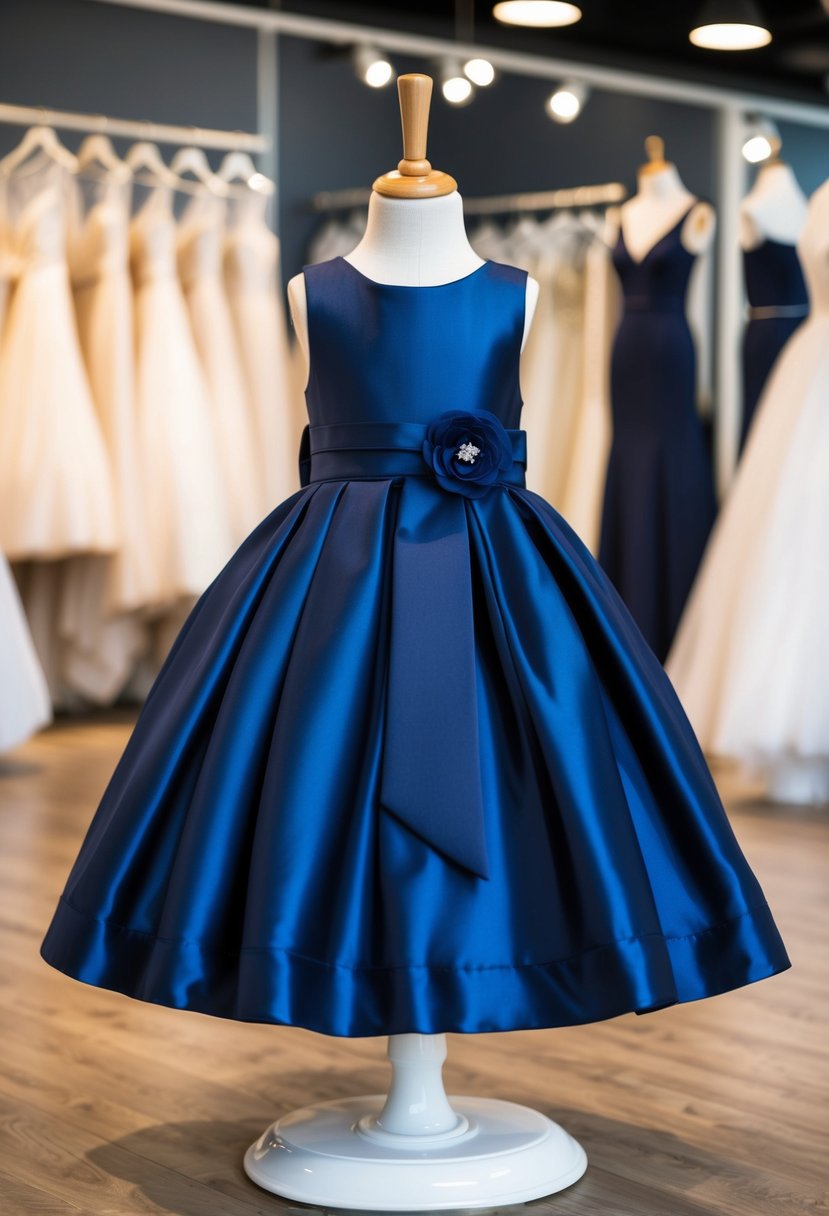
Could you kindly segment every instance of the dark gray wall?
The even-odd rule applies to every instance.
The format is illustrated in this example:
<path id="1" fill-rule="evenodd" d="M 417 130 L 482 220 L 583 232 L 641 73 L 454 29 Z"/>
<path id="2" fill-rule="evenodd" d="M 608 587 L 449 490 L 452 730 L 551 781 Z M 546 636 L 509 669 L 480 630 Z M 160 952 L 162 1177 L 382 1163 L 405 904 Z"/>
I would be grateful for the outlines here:
<path id="1" fill-rule="evenodd" d="M 714 113 L 694 107 L 594 91 L 578 121 L 568 126 L 553 123 L 543 109 L 551 90 L 550 82 L 506 75 L 464 107 L 450 107 L 435 88 L 427 153 L 434 166 L 453 173 L 463 195 L 472 196 L 620 180 L 633 187 L 636 167 L 644 158 L 643 139 L 652 132 L 662 134 L 688 186 L 703 197 L 715 191 Z M 280 39 L 280 202 L 283 263 L 287 274 L 299 270 L 309 237 L 321 221 L 309 211 L 308 201 L 316 191 L 368 185 L 378 174 L 394 167 L 402 154 L 399 115 L 395 89 L 370 90 L 357 80 L 347 58 L 333 56 L 324 48 L 307 40 Z M 398 70 L 431 71 L 428 62 L 395 59 Z"/>
<path id="2" fill-rule="evenodd" d="M 255 31 L 79 0 L 0 0 L 0 100 L 181 124 L 255 131 L 257 39 Z M 466 196 L 550 188 L 618 178 L 632 186 L 645 135 L 661 133 L 689 188 L 706 197 L 715 192 L 715 115 L 699 108 L 595 92 L 578 121 L 569 127 L 553 124 L 543 111 L 550 84 L 521 77 L 504 77 L 466 108 L 450 108 L 435 91 L 428 153 L 436 166 L 452 172 Z M 356 81 L 347 58 L 309 41 L 284 37 L 279 40 L 280 225 L 286 278 L 301 267 L 310 234 L 321 221 L 308 210 L 308 199 L 319 190 L 369 185 L 376 175 L 394 166 L 401 155 L 398 111 L 394 88 L 374 92 Z M 786 153 L 807 192 L 829 176 L 829 132 L 781 123 Z M 0 124 L 0 155 L 19 141 L 22 129 Z M 398 59 L 398 70 L 430 70 L 427 62 Z M 67 132 L 62 137 L 75 148 L 82 136 Z"/>
<path id="3" fill-rule="evenodd" d="M 79 0 L 0 0 L 0 101 L 105 114 L 115 117 L 250 131 L 257 129 L 256 33 L 250 30 Z M 0 124 L 0 154 L 19 142 L 22 129 Z M 60 136 L 68 146 L 75 147 L 83 137 L 67 131 Z"/>

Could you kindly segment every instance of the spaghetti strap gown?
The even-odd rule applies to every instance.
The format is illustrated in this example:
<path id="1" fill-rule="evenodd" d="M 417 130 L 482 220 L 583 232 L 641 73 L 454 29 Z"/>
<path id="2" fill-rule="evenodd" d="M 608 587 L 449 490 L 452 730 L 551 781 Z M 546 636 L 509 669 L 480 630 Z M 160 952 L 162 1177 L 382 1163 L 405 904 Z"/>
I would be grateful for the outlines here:
<path id="1" fill-rule="evenodd" d="M 761 889 L 740 851 L 691 730 L 666 677 L 611 585 L 581 542 L 545 499 L 526 489 L 518 362 L 524 324 L 526 273 L 489 261 L 465 278 L 436 287 L 381 286 L 340 258 L 305 269 L 311 363 L 299 488 L 257 527 L 198 601 L 157 679 L 89 830 L 41 949 L 45 960 L 78 979 L 151 1002 L 242 1020 L 298 1025 L 337 1036 L 490 1031 L 576 1024 L 709 996 L 783 971 L 789 962 Z"/>
<path id="2" fill-rule="evenodd" d="M 657 657 L 664 661 L 700 562 L 716 512 L 713 472 L 701 421 L 697 412 L 695 353 L 685 311 L 685 296 L 695 257 L 680 241 L 685 215 L 639 260 L 631 257 L 621 227 L 612 257 L 623 288 L 623 315 L 614 340 L 611 362 L 611 393 L 613 429 L 602 518 L 600 560 Z"/>

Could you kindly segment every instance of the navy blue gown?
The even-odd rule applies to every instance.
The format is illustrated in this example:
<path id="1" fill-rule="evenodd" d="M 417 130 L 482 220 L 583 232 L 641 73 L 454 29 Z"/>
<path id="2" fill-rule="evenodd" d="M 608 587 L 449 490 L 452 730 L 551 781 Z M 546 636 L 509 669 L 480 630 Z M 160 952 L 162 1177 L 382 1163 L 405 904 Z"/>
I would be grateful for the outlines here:
<path id="1" fill-rule="evenodd" d="M 808 294 L 797 250 L 795 245 L 765 238 L 756 248 L 744 251 L 744 276 L 749 305 L 749 319 L 744 331 L 742 353 L 743 375 L 743 408 L 740 437 L 740 451 L 744 445 L 765 383 L 781 351 L 808 313 Z"/>
<path id="2" fill-rule="evenodd" d="M 300 490 L 271 512 L 197 602 L 151 691 L 84 842 L 42 947 L 47 962 L 83 981 L 164 1005 L 242 1020 L 292 1024 L 335 1035 L 492 1031 L 582 1023 L 704 997 L 772 975 L 790 965 L 761 890 L 738 847 L 697 744 L 667 679 L 601 569 L 552 507 L 524 486 L 526 451 L 518 378 L 526 281 L 524 272 L 491 262 L 453 284 L 423 288 L 375 284 L 341 258 L 305 270 L 311 364 Z"/>
<path id="3" fill-rule="evenodd" d="M 612 258 L 623 288 L 623 315 L 614 339 L 611 362 L 611 396 L 613 431 L 603 509 L 599 558 L 651 648 L 661 661 L 665 660 L 716 515 L 713 473 L 704 429 L 696 408 L 696 368 L 694 347 L 685 312 L 685 296 L 695 258 L 679 239 L 685 216 L 639 260 L 631 258 L 621 227 Z"/>

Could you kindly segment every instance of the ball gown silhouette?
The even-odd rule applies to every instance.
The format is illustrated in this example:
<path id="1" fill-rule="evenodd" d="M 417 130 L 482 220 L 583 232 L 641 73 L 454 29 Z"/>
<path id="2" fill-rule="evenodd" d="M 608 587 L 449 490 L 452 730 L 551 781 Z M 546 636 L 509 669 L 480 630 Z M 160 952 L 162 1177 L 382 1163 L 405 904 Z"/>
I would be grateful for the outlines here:
<path id="1" fill-rule="evenodd" d="M 685 296 L 695 257 L 681 242 L 681 230 L 690 210 L 639 259 L 633 258 L 626 245 L 621 225 L 613 257 L 624 294 L 623 315 L 613 343 L 611 367 L 613 430 L 602 519 L 600 561 L 624 600 L 643 634 L 660 660 L 665 658 L 698 567 L 716 512 L 713 473 L 696 401 L 695 351 L 685 312 Z"/>
<path id="2" fill-rule="evenodd" d="M 829 563 L 824 535 L 829 496 L 826 470 L 829 463 L 829 283 L 827 222 L 829 187 L 823 185 L 812 198 L 798 244 L 813 310 L 784 348 L 763 392 L 734 482 L 717 523 L 668 661 L 668 670 L 704 748 L 714 754 L 734 758 L 763 776 L 784 765 L 795 764 L 817 799 L 829 797 L 829 652 L 825 640 L 825 606 L 829 592 Z"/>
<path id="3" fill-rule="evenodd" d="M 152 1002 L 243 1020 L 293 1024 L 338 1036 L 490 1031 L 580 1023 L 705 997 L 780 972 L 789 962 L 762 893 L 738 847 L 697 744 L 667 679 L 605 575 L 552 506 L 524 487 L 526 454 L 517 371 L 525 311 L 526 273 L 489 261 L 465 278 L 430 288 L 378 284 L 340 258 L 306 269 L 310 363 L 300 488 L 262 521 L 199 600 L 165 663 L 93 821 L 41 950 L 46 961 L 79 979 Z"/>

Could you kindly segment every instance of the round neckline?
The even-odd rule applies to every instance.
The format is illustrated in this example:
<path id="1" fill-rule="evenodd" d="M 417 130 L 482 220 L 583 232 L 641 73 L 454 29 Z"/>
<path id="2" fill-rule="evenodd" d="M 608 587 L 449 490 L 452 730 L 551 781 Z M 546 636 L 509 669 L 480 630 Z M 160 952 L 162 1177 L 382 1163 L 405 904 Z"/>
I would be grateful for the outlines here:
<path id="1" fill-rule="evenodd" d="M 467 282 L 493 263 L 489 259 L 484 259 L 481 265 L 468 274 L 456 279 L 437 284 L 398 284 L 386 283 L 370 278 L 358 269 L 343 256 L 339 256 L 337 260 L 343 263 L 360 278 L 371 285 L 376 287 L 407 291 L 416 290 L 433 290 L 450 287 Z"/>

